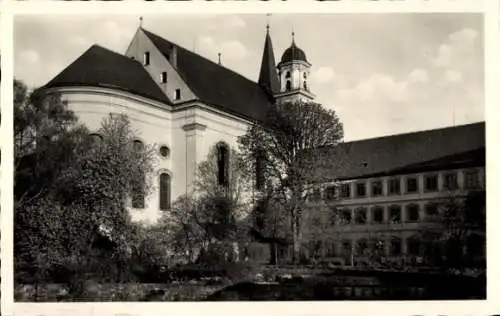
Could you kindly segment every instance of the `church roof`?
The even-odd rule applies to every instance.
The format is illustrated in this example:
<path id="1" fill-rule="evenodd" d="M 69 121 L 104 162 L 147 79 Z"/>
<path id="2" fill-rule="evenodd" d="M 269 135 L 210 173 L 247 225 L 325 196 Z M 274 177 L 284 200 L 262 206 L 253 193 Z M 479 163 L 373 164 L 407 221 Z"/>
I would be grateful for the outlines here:
<path id="1" fill-rule="evenodd" d="M 265 92 L 256 82 L 252 81 L 237 73 L 160 37 L 146 30 L 142 30 L 167 59 L 174 44 L 177 48 L 177 71 L 190 88 L 201 101 L 230 113 L 238 115 L 253 120 L 259 120 L 263 118 L 272 105 L 272 97 Z"/>
<path id="2" fill-rule="evenodd" d="M 260 71 L 258 83 L 262 87 L 269 93 L 273 94 L 279 92 L 280 86 L 278 75 L 276 69 L 276 65 L 275 60 L 272 43 L 268 28 L 265 40 L 263 53 Z"/>
<path id="3" fill-rule="evenodd" d="M 343 143 L 335 147 L 324 148 L 322 153 L 327 157 L 332 157 L 336 154 L 341 153 L 340 163 L 332 160 L 332 165 L 317 170 L 317 181 L 331 181 L 337 179 L 349 179 L 364 178 L 396 174 L 405 174 L 428 171 L 466 167 L 485 166 L 485 122 L 480 122 L 459 126 L 442 128 L 362 140 Z"/>
<path id="4" fill-rule="evenodd" d="M 170 102 L 166 96 L 139 62 L 131 59 L 123 55 L 119 54 L 97 45 L 93 45 L 77 59 L 54 78 L 44 86 L 48 88 L 55 87 L 82 86 L 88 86 L 110 88 L 124 91 L 169 104 Z"/>
<path id="5" fill-rule="evenodd" d="M 281 64 L 294 61 L 301 61 L 308 62 L 305 54 L 303 50 L 296 46 L 295 42 L 293 39 L 290 47 L 285 50 L 282 56 L 280 64 Z"/>

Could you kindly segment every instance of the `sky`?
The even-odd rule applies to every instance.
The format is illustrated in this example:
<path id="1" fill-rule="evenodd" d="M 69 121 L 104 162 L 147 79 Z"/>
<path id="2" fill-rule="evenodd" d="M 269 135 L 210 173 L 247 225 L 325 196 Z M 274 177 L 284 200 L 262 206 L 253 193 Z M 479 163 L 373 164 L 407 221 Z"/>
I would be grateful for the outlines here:
<path id="1" fill-rule="evenodd" d="M 247 15 L 203 15 L 187 14 L 143 16 L 144 28 L 216 62 L 220 51 L 223 65 L 256 82 L 258 77 L 267 23 L 269 24 L 277 64 L 285 49 L 290 46 L 292 29 L 295 33 L 295 42 L 306 54 L 308 60 L 312 65 L 309 86 L 320 104 L 335 111 L 344 125 L 345 140 L 347 141 L 477 122 L 485 119 L 484 92 L 484 55 L 482 15 L 470 13 L 395 13 L 342 14 Z M 106 15 L 84 16 L 16 15 L 14 24 L 15 78 L 24 81 L 30 88 L 43 85 L 60 72 L 92 45 L 97 44 L 120 53 L 124 53 L 139 24 L 139 16 L 126 15 L 118 16 Z"/>

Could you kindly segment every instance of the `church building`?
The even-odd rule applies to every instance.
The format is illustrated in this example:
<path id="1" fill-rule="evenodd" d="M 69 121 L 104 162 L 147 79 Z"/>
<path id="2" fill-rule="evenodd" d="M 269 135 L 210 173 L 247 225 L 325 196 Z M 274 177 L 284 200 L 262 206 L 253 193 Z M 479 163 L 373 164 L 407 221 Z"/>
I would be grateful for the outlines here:
<path id="1" fill-rule="evenodd" d="M 250 125 L 263 119 L 267 110 L 276 104 L 292 100 L 311 101 L 315 98 L 308 81 L 312 66 L 303 50 L 298 47 L 292 33 L 292 42 L 276 64 L 269 28 L 266 32 L 259 77 L 255 82 L 145 29 L 139 26 L 125 53 L 120 54 L 96 45 L 92 46 L 44 87 L 49 92 L 58 92 L 89 130 L 97 131 L 103 119 L 111 113 L 126 114 L 138 133 L 137 146 L 155 144 L 159 161 L 155 176 L 153 193 L 144 199 L 132 201 L 131 212 L 133 218 L 154 221 L 167 209 L 176 198 L 192 190 L 197 164 L 205 159 L 211 150 L 217 148 L 220 168 L 226 168 L 230 148 L 237 148 L 237 137 L 244 135 Z M 305 253 L 311 256 L 313 252 L 323 258 L 337 258 L 345 265 L 354 265 L 366 259 L 365 250 L 373 246 L 373 241 L 382 242 L 380 250 L 385 256 L 417 260 L 427 248 L 416 237 L 432 225 L 432 219 L 439 211 L 435 203 L 454 192 L 458 194 L 485 189 L 485 124 L 485 122 L 344 143 L 340 145 L 347 152 L 347 165 L 341 170 L 325 170 L 321 172 L 324 190 L 316 192 L 306 213 L 309 223 L 305 232 Z M 470 255 L 484 257 L 484 236 L 479 236 L 481 241 L 471 241 Z M 225 170 L 218 170 L 219 182 L 224 182 Z"/>
<path id="2" fill-rule="evenodd" d="M 308 80 L 311 67 L 303 50 L 298 47 L 293 38 L 290 47 L 285 50 L 280 61 L 276 64 L 268 25 L 265 39 L 260 74 L 257 83 L 219 64 L 209 60 L 141 27 L 137 30 L 124 55 L 96 45 L 92 46 L 44 87 L 47 91 L 59 93 L 82 122 L 92 130 L 98 131 L 102 120 L 111 113 L 127 115 L 131 121 L 132 127 L 139 132 L 136 145 L 141 146 L 145 144 L 157 146 L 159 161 L 153 193 L 144 200 L 133 199 L 131 213 L 134 219 L 156 220 L 171 204 L 178 197 L 189 192 L 192 188 L 197 164 L 205 159 L 211 150 L 216 146 L 219 159 L 227 160 L 230 148 L 236 148 L 238 137 L 244 135 L 250 125 L 262 119 L 268 109 L 278 102 L 293 100 L 313 100 L 314 96 L 309 89 Z"/>

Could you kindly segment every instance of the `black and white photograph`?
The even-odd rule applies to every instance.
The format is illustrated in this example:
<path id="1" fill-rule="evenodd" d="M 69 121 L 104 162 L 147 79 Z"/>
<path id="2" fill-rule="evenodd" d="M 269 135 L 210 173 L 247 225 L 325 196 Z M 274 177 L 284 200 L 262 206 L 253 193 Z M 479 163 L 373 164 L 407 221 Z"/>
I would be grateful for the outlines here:
<path id="1" fill-rule="evenodd" d="M 49 15 L 15 15 L 13 39 L 14 57 L 14 302 L 294 301 L 486 300 L 486 182 L 484 16 L 479 13 L 353 13 L 297 14 L 271 13 L 267 14 Z"/>

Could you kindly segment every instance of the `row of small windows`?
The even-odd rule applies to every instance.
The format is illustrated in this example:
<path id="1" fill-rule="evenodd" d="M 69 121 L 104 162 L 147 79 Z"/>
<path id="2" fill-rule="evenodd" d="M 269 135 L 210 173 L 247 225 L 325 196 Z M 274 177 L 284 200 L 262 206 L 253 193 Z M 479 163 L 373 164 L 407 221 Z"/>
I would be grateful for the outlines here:
<path id="1" fill-rule="evenodd" d="M 353 196 L 353 193 L 355 197 L 368 197 L 367 182 L 356 182 L 353 187 L 350 183 L 344 183 L 340 185 L 338 193 L 337 190 L 337 186 L 329 186 L 324 190 L 326 200 L 334 200 L 337 196 L 341 198 L 349 198 Z M 477 189 L 480 187 L 479 174 L 478 170 L 473 170 L 464 172 L 464 189 Z M 438 192 L 438 175 L 436 174 L 424 175 L 424 192 Z M 457 175 L 455 172 L 452 172 L 444 174 L 444 190 L 456 190 L 459 188 L 457 179 Z M 400 178 L 393 178 L 388 180 L 388 195 L 398 195 L 402 193 L 402 182 Z M 418 178 L 416 177 L 406 177 L 404 191 L 406 193 L 415 193 L 419 192 Z M 383 180 L 375 180 L 371 182 L 371 196 L 375 197 L 384 195 L 383 184 Z M 313 194 L 313 199 L 317 200 L 321 198 L 321 194 L 319 190 L 316 190 Z M 352 192 L 351 192 L 352 188 L 356 192 Z"/>
<path id="2" fill-rule="evenodd" d="M 386 239 L 363 238 L 353 241 L 349 239 L 344 239 L 340 242 L 324 242 L 326 257 L 345 256 L 350 256 L 353 254 L 360 256 L 372 254 L 378 254 L 383 255 L 388 254 L 394 256 L 406 254 L 414 256 L 420 256 L 424 255 L 430 257 L 439 250 L 433 242 L 421 240 L 414 236 L 404 239 L 397 236 L 393 236 Z M 480 256 L 484 256 L 484 241 L 483 237 L 474 234 L 467 238 L 466 245 L 466 249 L 467 255 Z M 319 250 L 322 246 L 322 241 L 317 241 L 311 247 L 311 249 Z"/>
<path id="3" fill-rule="evenodd" d="M 159 147 L 159 154 L 164 158 L 168 158 L 170 154 L 170 150 L 168 146 L 164 145 L 163 145 Z M 96 133 L 94 133 L 90 135 L 93 143 L 97 144 L 101 143 L 103 139 L 101 134 Z M 141 151 L 144 149 L 144 145 L 142 141 L 138 140 L 134 140 L 133 143 L 133 147 L 135 151 Z"/>
<path id="4" fill-rule="evenodd" d="M 145 52 L 143 56 L 143 65 L 146 66 L 150 65 L 150 52 Z M 160 82 L 163 83 L 167 83 L 168 78 L 167 77 L 167 73 L 168 72 L 164 71 L 160 73 Z M 181 98 L 181 90 L 176 88 L 174 98 L 176 100 L 180 100 Z"/>
<path id="5" fill-rule="evenodd" d="M 354 224 L 361 225 L 368 224 L 368 208 L 364 207 L 359 207 L 352 212 L 352 210 L 348 208 L 340 209 L 334 209 L 331 219 L 331 225 L 345 225 Z M 403 223 L 402 211 L 402 207 L 398 205 L 392 205 L 388 207 L 388 218 L 385 219 L 385 206 L 376 206 L 371 208 L 371 223 L 376 224 L 390 223 L 395 224 Z M 420 206 L 417 204 L 411 204 L 406 206 L 406 213 L 405 222 L 416 222 L 420 220 Z M 439 214 L 439 212 L 437 204 L 431 203 L 425 205 L 425 216 L 431 218 Z M 319 219 L 315 217 L 315 224 L 319 224 Z"/>
<path id="6" fill-rule="evenodd" d="M 291 78 L 291 75 L 290 71 L 287 71 L 285 74 L 285 78 Z M 306 79 L 307 79 L 307 74 L 305 71 L 303 74 L 303 78 Z M 281 73 L 279 73 L 279 76 L 281 76 Z"/>

